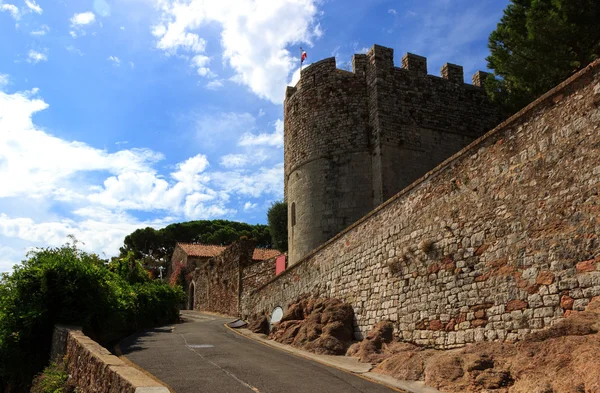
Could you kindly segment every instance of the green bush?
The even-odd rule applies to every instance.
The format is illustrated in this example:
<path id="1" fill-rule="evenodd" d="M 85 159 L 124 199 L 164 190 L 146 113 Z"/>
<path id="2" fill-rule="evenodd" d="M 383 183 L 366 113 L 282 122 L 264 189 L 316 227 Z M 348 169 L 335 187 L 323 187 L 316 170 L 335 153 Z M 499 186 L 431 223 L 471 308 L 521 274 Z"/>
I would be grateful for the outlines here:
<path id="1" fill-rule="evenodd" d="M 159 282 L 151 281 L 148 275 L 139 271 L 137 262 L 133 261 L 133 271 L 128 271 L 123 266 L 131 266 L 129 258 L 109 266 L 97 256 L 80 251 L 75 246 L 67 245 L 60 248 L 43 249 L 32 253 L 26 261 L 15 267 L 12 274 L 3 274 L 0 280 L 0 392 L 10 385 L 15 391 L 24 391 L 31 382 L 33 376 L 42 370 L 48 360 L 53 330 L 56 324 L 82 325 L 84 332 L 97 341 L 105 343 L 133 330 L 159 323 L 173 322 L 178 316 L 177 306 L 185 296 L 181 288 L 175 288 Z"/>
<path id="2" fill-rule="evenodd" d="M 69 377 L 65 369 L 64 364 L 60 365 L 53 363 L 51 365 L 45 368 L 43 372 L 34 379 L 30 393 L 71 393 L 76 392 L 75 387 L 69 383 Z"/>

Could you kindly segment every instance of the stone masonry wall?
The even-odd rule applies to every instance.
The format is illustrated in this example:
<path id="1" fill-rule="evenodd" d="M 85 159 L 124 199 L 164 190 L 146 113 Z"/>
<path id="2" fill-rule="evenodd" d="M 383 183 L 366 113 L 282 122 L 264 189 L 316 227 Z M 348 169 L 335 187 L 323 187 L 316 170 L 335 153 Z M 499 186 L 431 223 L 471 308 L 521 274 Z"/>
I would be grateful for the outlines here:
<path id="1" fill-rule="evenodd" d="M 194 284 L 195 294 L 194 309 L 196 310 L 216 312 L 233 316 L 238 315 L 241 285 L 241 273 L 242 267 L 251 264 L 255 243 L 246 239 L 235 242 L 220 254 L 210 259 L 204 265 L 193 272 L 192 280 Z"/>
<path id="2" fill-rule="evenodd" d="M 357 335 L 364 334 L 379 320 L 388 319 L 394 322 L 397 335 L 407 341 L 442 348 L 450 348 L 484 340 L 515 340 L 532 331 L 547 327 L 568 313 L 582 310 L 592 297 L 600 294 L 600 60 L 591 65 L 443 163 L 245 299 L 242 309 L 244 315 L 270 311 L 276 306 L 285 306 L 302 294 L 339 298 L 352 304 L 355 310 Z"/>
<path id="3" fill-rule="evenodd" d="M 56 326 L 53 339 L 51 360 L 57 362 L 66 361 L 68 373 L 72 382 L 77 386 L 79 393 L 169 393 L 169 389 L 150 378 L 140 371 L 130 366 L 88 337 L 78 328 L 62 326 Z"/>
<path id="4" fill-rule="evenodd" d="M 242 298 L 246 296 L 246 294 L 253 292 L 267 283 L 275 277 L 275 264 L 276 258 L 272 258 L 264 261 L 253 261 L 250 265 L 242 267 L 242 283 L 241 294 Z"/>

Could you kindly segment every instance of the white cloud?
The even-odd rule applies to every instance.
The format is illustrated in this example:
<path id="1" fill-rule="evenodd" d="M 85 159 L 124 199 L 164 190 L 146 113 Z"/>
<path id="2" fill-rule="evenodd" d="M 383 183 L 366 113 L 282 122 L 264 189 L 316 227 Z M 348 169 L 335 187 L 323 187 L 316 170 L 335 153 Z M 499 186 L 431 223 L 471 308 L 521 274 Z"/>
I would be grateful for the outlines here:
<path id="1" fill-rule="evenodd" d="M 259 145 L 277 147 L 283 147 L 283 122 L 279 118 L 275 123 L 275 131 L 272 133 L 264 133 L 258 134 L 246 133 L 242 136 L 238 142 L 239 146 L 257 146 Z"/>
<path id="2" fill-rule="evenodd" d="M 70 21 L 73 27 L 74 26 L 83 26 L 88 25 L 94 22 L 95 20 L 95 14 L 91 12 L 84 12 L 82 13 L 78 13 L 74 14 Z"/>
<path id="3" fill-rule="evenodd" d="M 109 56 L 108 59 L 111 63 L 112 62 L 115 67 L 119 67 L 121 62 L 119 58 L 115 56 Z"/>
<path id="4" fill-rule="evenodd" d="M 41 7 L 33 0 L 25 0 L 25 3 L 28 8 L 32 11 L 39 14 L 42 14 L 43 11 Z"/>
<path id="5" fill-rule="evenodd" d="M 15 5 L 9 4 L 0 4 L 0 11 L 9 12 L 14 20 L 19 20 L 20 18 L 20 14 L 19 10 Z"/>
<path id="6" fill-rule="evenodd" d="M 197 69 L 197 73 L 201 76 L 206 77 L 217 77 L 207 66 L 210 62 L 210 57 L 203 55 L 195 55 L 191 60 L 191 65 Z"/>
<path id="7" fill-rule="evenodd" d="M 116 214 L 108 210 L 96 209 L 80 209 L 74 213 L 78 216 L 74 219 L 60 219 L 45 221 L 37 221 L 27 217 L 11 217 L 4 213 L 0 214 L 0 235 L 12 240 L 11 242 L 20 243 L 24 241 L 31 246 L 45 247 L 50 246 L 56 247 L 66 243 L 69 235 L 73 235 L 81 242 L 80 247 L 87 251 L 103 254 L 107 257 L 115 255 L 122 244 L 124 237 L 139 227 L 152 226 L 154 227 L 165 224 L 159 220 L 153 221 L 139 221 L 129 215 L 121 213 Z M 26 250 L 18 251 L 12 248 L 7 256 L 3 253 L 4 260 L 0 260 L 0 271 L 8 271 L 11 265 L 24 258 Z"/>
<path id="8" fill-rule="evenodd" d="M 245 203 L 243 209 L 245 211 L 250 211 L 254 209 L 258 206 L 257 203 L 252 203 L 248 201 L 248 202 Z"/>
<path id="9" fill-rule="evenodd" d="M 393 15 L 397 15 L 397 11 L 394 9 L 390 9 L 389 8 L 388 13 Z"/>
<path id="10" fill-rule="evenodd" d="M 43 62 L 47 61 L 47 54 L 35 51 L 36 50 L 30 50 L 28 54 L 28 62 L 31 63 L 35 64 L 39 62 Z"/>
<path id="11" fill-rule="evenodd" d="M 316 36 L 314 37 L 321 38 L 324 34 L 324 33 L 322 29 L 320 24 L 318 24 L 314 27 L 313 34 Z"/>
<path id="12" fill-rule="evenodd" d="M 39 197 L 50 196 L 61 193 L 61 189 L 76 189 L 67 181 L 78 172 L 95 171 L 106 171 L 117 174 L 132 170 L 148 171 L 152 163 L 162 159 L 162 155 L 146 149 L 123 150 L 113 153 L 93 148 L 81 142 L 63 140 L 38 129 L 32 122 L 32 115 L 48 108 L 48 104 L 35 96 L 35 91 L 9 94 L 0 91 L 0 129 L 2 133 L 0 140 L 0 185 L 0 197 L 23 196 Z"/>
<path id="13" fill-rule="evenodd" d="M 196 54 L 204 54 L 207 45 L 206 40 L 199 35 L 200 28 L 215 22 L 222 27 L 221 40 L 223 58 L 236 73 L 235 82 L 248 86 L 255 94 L 280 105 L 284 98 L 285 83 L 298 61 L 296 51 L 290 52 L 287 46 L 294 46 L 302 42 L 311 44 L 312 39 L 323 34 L 316 20 L 317 16 L 317 0 L 283 0 L 275 2 L 263 0 L 256 0 L 241 2 L 230 0 L 215 1 L 193 0 L 186 3 L 172 0 L 164 0 L 159 3 L 162 10 L 162 22 L 153 27 L 153 35 L 158 38 L 157 47 L 169 54 L 181 52 Z"/>
<path id="14" fill-rule="evenodd" d="M 229 154 L 222 157 L 220 163 L 222 167 L 229 168 L 238 168 L 243 167 L 247 165 L 251 162 L 249 156 L 245 154 Z"/>
<path id="15" fill-rule="evenodd" d="M 216 172 L 211 174 L 212 182 L 227 193 L 235 193 L 235 194 L 257 198 L 265 194 L 273 195 L 279 198 L 283 195 L 283 163 L 270 167 L 266 167 L 255 170 L 243 170 L 224 172 Z"/>
<path id="16" fill-rule="evenodd" d="M 84 55 L 82 51 L 75 47 L 71 45 L 69 45 L 64 48 L 69 52 L 79 54 L 77 55 L 82 56 Z"/>
<path id="17" fill-rule="evenodd" d="M 49 32 L 50 28 L 46 25 L 42 25 L 38 30 L 31 31 L 30 34 L 34 36 L 41 36 L 45 35 Z"/>
<path id="18" fill-rule="evenodd" d="M 121 25 L 120 30 L 125 30 L 125 28 L 126 27 L 122 26 Z"/>
<path id="19" fill-rule="evenodd" d="M 140 227 L 164 225 L 183 220 L 233 217 L 237 210 L 231 207 L 231 200 L 239 201 L 241 196 L 257 198 L 263 195 L 278 198 L 282 196 L 283 164 L 255 169 L 268 155 L 253 147 L 253 153 L 245 158 L 248 166 L 231 165 L 233 169 L 217 170 L 211 168 L 208 158 L 200 153 L 175 165 L 169 174 L 161 175 L 155 167 L 164 156 L 149 149 L 126 149 L 110 151 L 95 148 L 83 142 L 62 139 L 37 126 L 32 119 L 35 114 L 45 110 L 50 106 L 38 94 L 37 88 L 29 91 L 13 93 L 0 92 L 0 191 L 0 255 L 0 271 L 8 270 L 9 265 L 22 259 L 24 246 L 59 246 L 67 240 L 67 235 L 72 234 L 85 244 L 83 248 L 88 251 L 103 253 L 108 257 L 116 254 L 125 236 Z M 229 113 L 210 118 L 205 126 L 213 132 L 219 132 L 220 127 L 255 125 L 252 115 Z M 152 212 L 157 219 L 142 222 L 131 215 L 130 211 Z M 32 207 L 12 209 L 13 201 Z M 51 210 L 56 203 L 62 205 L 61 214 Z M 223 157 L 222 162 L 236 159 Z M 252 208 L 255 204 L 251 202 L 245 208 Z"/>
<path id="20" fill-rule="evenodd" d="M 129 61 L 129 65 L 131 69 L 134 69 L 135 67 L 135 63 L 131 61 Z"/>
<path id="21" fill-rule="evenodd" d="M 2 88 L 8 85 L 10 80 L 9 75 L 0 73 L 0 92 Z"/>
<path id="22" fill-rule="evenodd" d="M 210 90 L 217 90 L 223 87 L 224 86 L 223 81 L 224 80 L 220 80 L 216 79 L 218 80 L 213 80 L 208 83 L 207 83 L 205 87 Z"/>

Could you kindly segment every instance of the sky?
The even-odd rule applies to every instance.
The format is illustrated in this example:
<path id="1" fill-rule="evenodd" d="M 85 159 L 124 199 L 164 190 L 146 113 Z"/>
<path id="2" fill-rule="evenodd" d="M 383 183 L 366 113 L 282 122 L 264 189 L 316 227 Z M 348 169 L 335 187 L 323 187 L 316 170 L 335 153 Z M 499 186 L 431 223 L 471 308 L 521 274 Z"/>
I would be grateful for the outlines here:
<path id="1" fill-rule="evenodd" d="M 487 38 L 500 19 L 509 0 L 403 0 L 399 1 L 305 0 L 0 0 L 0 271 L 9 271 L 34 247 L 53 247 L 65 244 L 68 235 L 75 235 L 83 249 L 108 258 L 117 254 L 125 236 L 136 229 L 150 226 L 158 229 L 174 222 L 219 218 L 252 223 L 266 223 L 266 213 L 272 202 L 283 199 L 283 102 L 285 87 L 298 81 L 300 46 L 309 54 L 305 65 L 329 57 L 336 57 L 338 68 L 347 68 L 353 53 L 365 53 L 374 43 L 393 48 L 397 67 L 404 53 L 409 52 L 428 57 L 429 74 L 437 75 L 445 62 L 463 65 L 467 84 L 475 71 L 486 70 Z"/>

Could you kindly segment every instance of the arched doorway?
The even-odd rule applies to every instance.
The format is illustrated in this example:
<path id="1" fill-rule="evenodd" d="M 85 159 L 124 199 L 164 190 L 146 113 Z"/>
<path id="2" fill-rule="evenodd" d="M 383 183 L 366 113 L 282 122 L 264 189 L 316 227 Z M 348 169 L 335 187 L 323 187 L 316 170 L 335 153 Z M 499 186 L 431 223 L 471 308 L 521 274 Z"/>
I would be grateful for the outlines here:
<path id="1" fill-rule="evenodd" d="M 191 282 L 189 287 L 188 294 L 188 305 L 187 309 L 190 310 L 194 310 L 195 298 L 195 283 L 193 282 Z"/>

